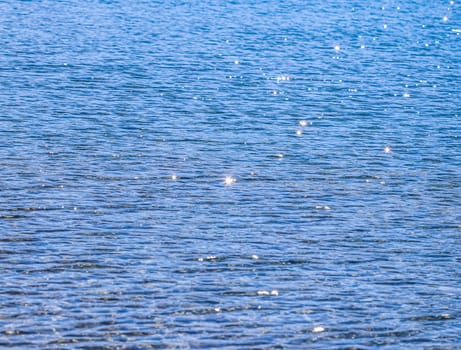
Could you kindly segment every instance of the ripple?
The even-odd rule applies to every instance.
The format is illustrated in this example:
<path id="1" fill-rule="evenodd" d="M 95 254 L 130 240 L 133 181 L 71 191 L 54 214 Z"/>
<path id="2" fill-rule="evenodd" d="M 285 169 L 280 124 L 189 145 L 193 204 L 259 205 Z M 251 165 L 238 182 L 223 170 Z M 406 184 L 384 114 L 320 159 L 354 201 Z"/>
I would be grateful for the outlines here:
<path id="1" fill-rule="evenodd" d="M 459 9 L 455 3 L 407 2 L 403 5 L 361 6 L 356 3 L 284 2 L 272 0 L 260 2 L 128 2 L 2 2 L 2 52 L 0 70 L 0 266 L 0 348 L 158 348 L 232 349 L 307 348 L 336 349 L 371 348 L 453 348 L 459 345 L 459 247 L 461 191 L 459 139 L 460 31 L 456 21 Z"/>

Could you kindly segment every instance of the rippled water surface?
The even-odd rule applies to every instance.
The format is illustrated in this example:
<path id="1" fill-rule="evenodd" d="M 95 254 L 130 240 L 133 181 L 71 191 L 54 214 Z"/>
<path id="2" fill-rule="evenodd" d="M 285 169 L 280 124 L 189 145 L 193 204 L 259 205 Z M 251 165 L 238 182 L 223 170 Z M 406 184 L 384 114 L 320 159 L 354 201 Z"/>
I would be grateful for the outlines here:
<path id="1" fill-rule="evenodd" d="M 277 349 L 416 348 L 461 349 L 461 4 L 456 1 L 349 1 L 329 0 L 141 1 L 129 0 L 99 1 L 5 0 L 0 3 L 0 348 L 180 348 Z"/>

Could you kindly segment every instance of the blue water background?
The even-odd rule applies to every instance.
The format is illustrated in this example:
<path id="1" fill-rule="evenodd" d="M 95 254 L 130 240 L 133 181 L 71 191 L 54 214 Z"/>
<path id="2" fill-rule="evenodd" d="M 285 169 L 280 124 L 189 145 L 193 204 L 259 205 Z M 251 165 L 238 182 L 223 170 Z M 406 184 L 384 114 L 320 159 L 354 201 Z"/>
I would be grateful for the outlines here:
<path id="1" fill-rule="evenodd" d="M 461 9 L 459 1 L 341 1 L 337 0 L 185 1 L 97 1 L 5 0 L 0 7 L 0 348 L 188 348 L 269 349 L 422 348 L 461 349 L 461 106 Z"/>

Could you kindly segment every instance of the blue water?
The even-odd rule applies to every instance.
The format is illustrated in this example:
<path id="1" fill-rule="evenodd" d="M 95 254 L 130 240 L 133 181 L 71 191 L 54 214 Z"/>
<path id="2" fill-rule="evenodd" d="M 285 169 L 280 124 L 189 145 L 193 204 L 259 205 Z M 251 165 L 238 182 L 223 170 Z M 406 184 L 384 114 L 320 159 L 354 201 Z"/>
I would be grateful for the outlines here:
<path id="1" fill-rule="evenodd" d="M 186 349 L 353 349 L 392 348 L 461 349 L 461 3 L 446 1 L 235 0 L 231 1 L 40 0 L 0 1 L 0 347 L 32 349 L 97 348 L 123 349 L 171 348 Z"/>

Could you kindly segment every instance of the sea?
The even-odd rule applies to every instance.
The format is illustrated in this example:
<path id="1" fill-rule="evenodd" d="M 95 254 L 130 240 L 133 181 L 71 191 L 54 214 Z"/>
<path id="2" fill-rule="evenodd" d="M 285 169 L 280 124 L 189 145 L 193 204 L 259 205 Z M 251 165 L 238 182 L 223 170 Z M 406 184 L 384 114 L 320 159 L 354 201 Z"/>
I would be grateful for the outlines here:
<path id="1" fill-rule="evenodd" d="M 421 0 L 1 0 L 0 5 L 0 349 L 461 349 L 461 0 Z"/>

